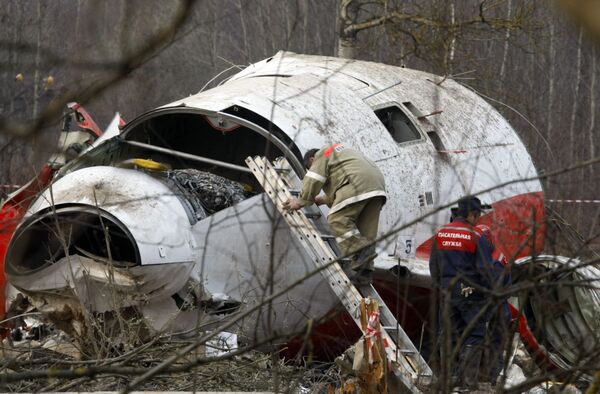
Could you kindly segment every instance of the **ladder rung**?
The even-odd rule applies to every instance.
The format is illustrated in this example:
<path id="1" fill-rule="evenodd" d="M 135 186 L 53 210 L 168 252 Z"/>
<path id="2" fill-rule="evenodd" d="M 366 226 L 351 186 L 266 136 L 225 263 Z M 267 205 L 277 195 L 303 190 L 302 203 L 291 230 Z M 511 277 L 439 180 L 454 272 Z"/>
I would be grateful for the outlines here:
<path id="1" fill-rule="evenodd" d="M 321 213 L 317 212 L 306 212 L 304 213 L 307 218 L 312 219 L 320 218 L 322 215 Z"/>
<path id="2" fill-rule="evenodd" d="M 417 352 L 413 350 L 409 349 L 398 349 L 398 351 L 402 354 L 416 354 Z"/>

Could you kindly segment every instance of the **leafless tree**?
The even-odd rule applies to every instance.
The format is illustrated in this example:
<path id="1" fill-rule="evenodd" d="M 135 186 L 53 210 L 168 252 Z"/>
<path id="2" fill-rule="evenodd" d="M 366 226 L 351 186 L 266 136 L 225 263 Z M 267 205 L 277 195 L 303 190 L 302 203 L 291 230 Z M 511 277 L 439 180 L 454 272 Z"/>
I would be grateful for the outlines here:
<path id="1" fill-rule="evenodd" d="M 250 63 L 270 56 L 280 49 L 385 62 L 430 71 L 462 82 L 488 98 L 512 122 L 529 148 L 539 169 L 552 176 L 544 177 L 549 204 L 568 220 L 551 246 L 558 252 L 576 256 L 598 243 L 600 214 L 598 202 L 573 203 L 562 200 L 597 200 L 597 110 L 598 52 L 591 37 L 599 37 L 592 2 L 563 0 L 559 2 L 583 27 L 574 24 L 551 5 L 527 0 L 412 1 L 314 0 L 277 1 L 239 0 L 184 1 L 176 5 L 159 1 L 128 1 L 102 2 L 84 1 L 5 1 L 0 8 L 0 71 L 2 75 L 2 101 L 0 105 L 0 184 L 22 183 L 29 179 L 52 152 L 64 103 L 74 100 L 83 102 L 104 125 L 118 109 L 129 120 L 148 109 L 212 86 Z M 132 375 L 142 377 L 125 386 L 127 391 L 151 377 L 187 372 L 202 364 L 223 360 L 195 358 L 176 365 L 190 350 L 209 339 L 210 333 L 180 347 L 170 346 L 167 337 L 157 353 L 124 352 L 116 358 L 139 361 L 139 367 L 113 366 L 108 359 L 94 365 L 51 359 L 44 367 L 78 365 L 84 368 L 60 372 L 60 378 L 78 379 L 50 385 L 48 390 L 66 389 L 96 376 L 111 376 L 113 387 L 123 388 Z M 543 287 L 530 282 L 512 290 L 510 295 L 546 295 L 548 287 L 558 288 L 558 283 L 550 279 Z M 568 379 L 582 372 L 590 374 L 596 369 L 594 348 L 582 354 Z M 35 371 L 24 371 L 9 378 L 18 381 L 51 376 L 54 370 L 45 368 Z M 539 382 L 532 378 L 512 391 L 523 390 Z M 264 301 L 267 306 L 273 295 L 266 280 Z M 568 286 L 586 286 L 575 278 L 567 282 Z M 295 380 L 302 374 L 297 371 L 287 371 Z M 545 280 L 545 272 L 532 277 Z M 185 387 L 197 388 L 193 379 Z M 106 355 L 106 345 L 97 353 Z M 595 262 L 593 256 L 581 264 Z M 545 380 L 551 371 L 542 371 Z M 210 380 L 208 375 L 193 378 Z M 508 295 L 497 293 L 497 300 Z"/>

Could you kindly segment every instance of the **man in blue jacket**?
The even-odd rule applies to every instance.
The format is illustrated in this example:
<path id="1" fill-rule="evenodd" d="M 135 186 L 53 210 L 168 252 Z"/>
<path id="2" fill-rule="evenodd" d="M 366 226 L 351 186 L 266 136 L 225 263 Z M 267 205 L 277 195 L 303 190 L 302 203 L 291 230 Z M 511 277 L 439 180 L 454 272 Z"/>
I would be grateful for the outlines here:
<path id="1" fill-rule="evenodd" d="M 458 386 L 470 389 L 477 389 L 479 369 L 487 323 L 490 314 L 485 290 L 493 288 L 496 274 L 492 264 L 491 245 L 474 227 L 483 210 L 481 202 L 478 198 L 469 196 L 459 200 L 455 219 L 441 228 L 435 234 L 429 265 L 432 281 L 440 291 L 439 326 L 449 329 L 453 344 L 461 345 L 460 336 L 465 337 L 459 352 L 458 362 L 454 371 Z M 446 363 L 450 362 L 450 355 L 442 353 Z M 449 322 L 450 327 L 444 327 L 444 322 Z"/>

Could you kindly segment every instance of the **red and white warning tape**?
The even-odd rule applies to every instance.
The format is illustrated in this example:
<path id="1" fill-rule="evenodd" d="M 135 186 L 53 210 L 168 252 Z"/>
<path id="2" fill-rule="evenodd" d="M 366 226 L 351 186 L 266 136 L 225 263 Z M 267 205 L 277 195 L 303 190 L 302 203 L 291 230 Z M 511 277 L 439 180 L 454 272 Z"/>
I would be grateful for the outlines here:
<path id="1" fill-rule="evenodd" d="M 600 203 L 600 200 L 582 200 L 576 199 L 578 200 L 566 199 L 549 199 L 546 201 L 550 202 L 561 203 L 589 203 L 596 204 Z"/>
<path id="2" fill-rule="evenodd" d="M 367 328 L 364 335 L 367 342 L 368 354 L 367 360 L 369 364 L 373 364 L 374 360 L 373 348 L 377 340 L 381 335 L 381 333 L 377 326 L 378 326 L 380 315 L 379 311 L 372 311 L 369 316 Z"/>

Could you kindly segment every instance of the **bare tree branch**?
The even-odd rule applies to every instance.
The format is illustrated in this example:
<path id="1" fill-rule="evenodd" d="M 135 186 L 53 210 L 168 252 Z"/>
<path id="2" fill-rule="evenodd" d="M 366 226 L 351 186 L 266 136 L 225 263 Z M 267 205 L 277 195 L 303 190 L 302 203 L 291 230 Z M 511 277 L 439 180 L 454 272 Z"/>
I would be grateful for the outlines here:
<path id="1" fill-rule="evenodd" d="M 33 134 L 60 116 L 66 104 L 73 101 L 84 103 L 103 92 L 110 87 L 122 80 L 134 70 L 146 62 L 151 55 L 159 48 L 169 43 L 180 28 L 185 23 L 196 0 L 181 0 L 179 8 L 170 24 L 156 33 L 117 65 L 114 66 L 113 75 L 103 80 L 97 81 L 83 88 L 65 95 L 51 102 L 49 106 L 42 111 L 39 117 L 28 123 L 23 123 L 2 117 L 0 117 L 0 132 L 15 136 L 24 137 Z"/>

